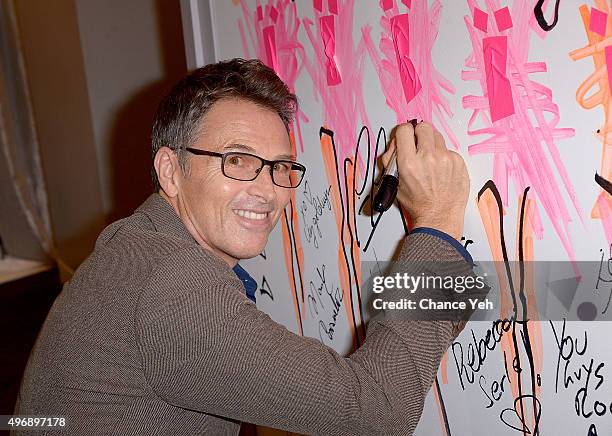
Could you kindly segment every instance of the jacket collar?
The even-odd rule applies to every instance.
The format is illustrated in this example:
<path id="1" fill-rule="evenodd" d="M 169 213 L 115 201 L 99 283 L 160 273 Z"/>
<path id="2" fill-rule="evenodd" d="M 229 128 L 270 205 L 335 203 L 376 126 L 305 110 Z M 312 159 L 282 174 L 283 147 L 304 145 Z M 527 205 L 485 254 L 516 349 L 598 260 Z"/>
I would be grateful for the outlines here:
<path id="1" fill-rule="evenodd" d="M 154 193 L 149 196 L 142 205 L 137 208 L 135 212 L 145 214 L 153 225 L 156 231 L 164 233 L 193 243 L 199 245 L 193 237 L 188 231 L 171 205 L 158 193 Z M 247 297 L 255 303 L 256 299 L 255 293 L 258 286 L 256 282 L 238 263 L 232 270 L 242 282 L 246 291 Z M 225 265 L 225 262 L 218 256 L 214 255 Z"/>
<path id="2" fill-rule="evenodd" d="M 197 244 L 197 242 L 186 228 L 174 209 L 162 196 L 157 193 L 152 193 L 136 211 L 145 214 L 152 223 L 156 231 L 170 235 L 180 239 L 186 240 Z"/>

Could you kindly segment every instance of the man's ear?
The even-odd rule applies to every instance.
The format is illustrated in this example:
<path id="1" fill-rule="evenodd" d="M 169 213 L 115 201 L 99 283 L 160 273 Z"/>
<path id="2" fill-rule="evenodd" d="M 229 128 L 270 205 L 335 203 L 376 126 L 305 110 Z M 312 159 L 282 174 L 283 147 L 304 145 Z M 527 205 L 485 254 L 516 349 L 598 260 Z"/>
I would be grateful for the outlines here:
<path id="1" fill-rule="evenodd" d="M 177 155 L 168 147 L 164 146 L 157 151 L 154 160 L 154 166 L 158 179 L 160 185 L 165 194 L 171 197 L 175 197 L 178 193 L 180 182 L 181 169 L 178 160 Z"/>

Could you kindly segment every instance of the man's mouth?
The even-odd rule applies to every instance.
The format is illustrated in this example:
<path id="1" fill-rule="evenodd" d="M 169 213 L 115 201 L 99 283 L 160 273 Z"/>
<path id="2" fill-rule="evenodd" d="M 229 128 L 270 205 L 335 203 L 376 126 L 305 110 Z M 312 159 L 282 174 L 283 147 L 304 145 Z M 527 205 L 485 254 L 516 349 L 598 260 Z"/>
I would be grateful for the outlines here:
<path id="1" fill-rule="evenodd" d="M 234 210 L 234 214 L 235 213 L 239 216 L 252 220 L 264 220 L 268 217 L 269 213 L 270 212 L 258 213 L 253 211 L 243 210 Z"/>

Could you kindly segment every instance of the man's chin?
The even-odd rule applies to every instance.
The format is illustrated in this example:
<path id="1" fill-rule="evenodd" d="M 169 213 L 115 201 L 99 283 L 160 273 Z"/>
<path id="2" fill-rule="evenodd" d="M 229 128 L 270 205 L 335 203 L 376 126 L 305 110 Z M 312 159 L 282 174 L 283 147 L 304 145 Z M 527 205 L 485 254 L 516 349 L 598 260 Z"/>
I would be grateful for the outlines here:
<path id="1" fill-rule="evenodd" d="M 254 258 L 261 254 L 264 250 L 262 249 L 263 250 L 255 251 L 243 251 L 237 252 L 231 256 L 239 260 L 248 259 Z"/>
<path id="2" fill-rule="evenodd" d="M 263 243 L 258 243 L 244 244 L 237 247 L 231 250 L 231 254 L 233 258 L 240 259 L 248 259 L 256 257 L 261 254 L 264 250 L 267 242 L 267 238 Z"/>

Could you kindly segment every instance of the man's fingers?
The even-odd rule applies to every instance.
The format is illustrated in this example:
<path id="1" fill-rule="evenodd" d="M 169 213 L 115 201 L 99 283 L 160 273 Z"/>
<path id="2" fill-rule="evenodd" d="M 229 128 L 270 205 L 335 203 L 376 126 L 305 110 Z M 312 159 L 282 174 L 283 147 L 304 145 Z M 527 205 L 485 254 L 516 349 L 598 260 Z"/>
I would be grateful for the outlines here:
<path id="1" fill-rule="evenodd" d="M 434 128 L 430 123 L 422 122 L 416 125 L 415 133 L 417 140 L 417 144 L 416 148 L 418 153 L 433 153 L 436 147 L 435 142 Z"/>
<path id="2" fill-rule="evenodd" d="M 383 168 L 387 168 L 387 167 L 395 149 L 395 141 L 392 139 L 389 144 L 386 150 L 379 158 L 382 162 Z"/>
<path id="3" fill-rule="evenodd" d="M 421 154 L 438 153 L 447 151 L 443 137 L 430 123 L 420 122 L 414 129 L 411 123 L 401 124 L 397 126 L 394 137 L 390 142 L 388 148 L 382 156 L 381 154 L 381 160 L 385 168 L 387 167 L 395 149 L 397 149 L 398 160 L 412 160 L 416 157 L 417 153 Z"/>
<path id="4" fill-rule="evenodd" d="M 446 147 L 444 138 L 440 132 L 436 130 L 434 130 L 434 136 L 435 148 L 436 152 L 447 151 L 447 147 Z"/>
<path id="5" fill-rule="evenodd" d="M 414 158 L 417 152 L 415 141 L 415 131 L 410 123 L 406 123 L 397 126 L 395 133 L 395 141 L 397 142 L 398 154 L 398 158 L 403 160 L 407 158 L 409 159 Z"/>

